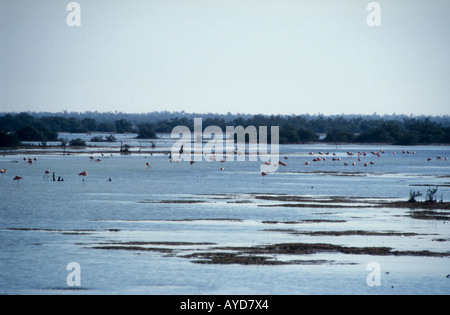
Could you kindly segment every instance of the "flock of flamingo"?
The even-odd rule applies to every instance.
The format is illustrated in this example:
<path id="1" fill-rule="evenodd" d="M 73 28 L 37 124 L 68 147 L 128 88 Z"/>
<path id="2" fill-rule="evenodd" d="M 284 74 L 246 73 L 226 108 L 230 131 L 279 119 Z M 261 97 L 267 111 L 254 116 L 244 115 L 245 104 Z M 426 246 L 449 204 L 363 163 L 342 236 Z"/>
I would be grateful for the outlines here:
<path id="1" fill-rule="evenodd" d="M 309 161 L 303 163 L 307 166 L 312 165 L 311 163 L 316 163 L 323 162 L 327 161 L 327 156 L 331 156 L 329 152 L 310 152 L 308 156 L 318 156 Z M 369 153 L 362 151 L 358 151 L 357 153 L 347 152 L 347 155 L 349 158 L 356 155 L 358 156 L 358 162 L 361 162 L 363 157 L 367 157 Z M 371 156 L 380 158 L 385 152 L 383 149 L 378 151 L 370 151 Z M 332 153 L 331 161 L 333 161 L 335 166 L 337 162 L 341 162 L 343 161 L 341 157 L 336 157 L 337 153 Z M 27 164 L 32 165 L 37 163 L 37 158 L 24 158 L 23 159 Z M 77 174 L 84 179 L 89 174 L 85 170 Z M 17 175 L 12 179 L 18 183 L 24 178 L 18 174 Z M 278 163 L 274 163 L 273 166 L 282 165 L 280 166 L 286 167 L 287 163 L 280 160 Z M 94 162 L 100 162 L 102 161 L 99 157 L 96 160 L 94 156 L 89 156 L 89 159 Z M 373 161 L 363 163 L 364 167 L 368 167 L 369 165 L 373 165 L 377 164 Z M 448 161 L 448 157 L 436 156 L 436 160 L 443 160 Z M 45 170 L 43 179 L 49 176 L 51 172 L 50 170 Z M 411 154 L 415 155 L 416 152 L 407 151 L 403 151 L 402 154 Z M 261 176 L 265 177 L 271 172 L 261 172 Z M 4 174 L 8 172 L 4 168 L 0 170 L 0 174 Z M 152 168 L 150 162 L 146 162 L 145 164 L 148 168 Z M 220 159 L 220 163 L 225 163 L 228 159 Z M 342 164 L 345 166 L 349 166 L 350 162 L 347 161 Z M 169 158 L 170 163 L 174 162 L 173 158 L 170 155 Z M 428 157 L 426 162 L 430 162 L 434 158 Z M 193 161 L 190 161 L 190 165 L 192 166 L 197 162 Z M 271 162 L 268 161 L 263 164 L 267 165 L 271 165 Z M 357 162 L 352 162 L 351 165 L 356 167 Z M 288 156 L 284 156 L 284 160 L 288 160 L 290 158 Z M 224 167 L 221 167 L 220 170 L 225 171 Z M 392 153 L 396 155 L 397 151 Z"/>
<path id="2" fill-rule="evenodd" d="M 371 151 L 370 154 L 379 158 L 384 154 L 386 154 L 384 150 L 380 149 L 380 151 Z M 358 156 L 358 162 L 362 162 L 362 156 L 366 157 L 369 154 L 366 152 L 360 151 L 359 150 L 357 154 Z M 316 162 L 325 161 L 328 159 L 326 157 L 322 158 L 323 157 L 317 157 L 312 160 L 312 162 Z M 375 165 L 376 163 L 372 161 L 368 162 L 370 163 L 363 163 L 364 167 L 368 167 L 370 165 Z M 402 154 L 411 154 L 415 155 L 417 153 L 414 151 L 412 152 L 403 150 Z M 342 158 L 338 157 L 340 158 L 333 157 L 332 160 L 334 162 L 338 162 L 342 161 Z M 317 154 L 322 156 L 324 155 L 328 156 L 331 154 L 328 152 L 326 153 L 322 152 L 318 152 Z M 355 155 L 355 153 L 351 152 L 347 152 L 347 156 L 351 157 Z M 312 156 L 316 155 L 315 151 L 308 154 Z M 442 156 L 437 156 L 436 159 L 438 160 L 442 160 Z M 428 163 L 434 159 L 429 157 L 427 159 Z M 344 162 L 343 166 L 347 166 L 351 164 L 348 164 L 350 163 Z M 307 161 L 309 162 L 305 162 L 305 165 L 311 165 L 311 162 Z M 356 166 L 357 164 L 356 162 L 352 162 L 352 166 Z M 448 162 L 448 157 L 445 157 L 444 160 Z M 394 151 L 393 154 L 395 155 L 398 153 Z M 337 155 L 333 152 L 333 156 Z"/>

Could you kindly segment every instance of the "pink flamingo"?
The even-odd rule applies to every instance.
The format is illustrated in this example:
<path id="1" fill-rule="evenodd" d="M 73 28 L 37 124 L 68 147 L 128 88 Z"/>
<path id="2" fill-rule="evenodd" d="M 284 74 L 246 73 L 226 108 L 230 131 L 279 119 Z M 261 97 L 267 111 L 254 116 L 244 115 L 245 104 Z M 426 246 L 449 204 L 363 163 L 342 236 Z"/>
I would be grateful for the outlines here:
<path id="1" fill-rule="evenodd" d="M 48 177 L 48 176 L 50 173 L 50 171 L 48 170 L 46 170 L 44 175 L 43 179 L 47 177 Z"/>
<path id="2" fill-rule="evenodd" d="M 0 172 L 0 174 L 2 174 L 6 173 L 6 169 L 1 169 Z"/>
<path id="3" fill-rule="evenodd" d="M 82 176 L 83 176 L 83 182 L 84 180 L 84 176 L 85 178 L 88 174 L 87 171 L 84 171 L 82 172 L 77 175 Z"/>

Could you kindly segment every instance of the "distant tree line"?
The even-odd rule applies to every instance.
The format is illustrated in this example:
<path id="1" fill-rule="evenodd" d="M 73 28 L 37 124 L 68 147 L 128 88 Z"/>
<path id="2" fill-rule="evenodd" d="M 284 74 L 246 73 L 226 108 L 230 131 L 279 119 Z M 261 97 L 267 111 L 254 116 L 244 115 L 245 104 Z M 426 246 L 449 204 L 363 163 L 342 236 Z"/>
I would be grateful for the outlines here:
<path id="1" fill-rule="evenodd" d="M 280 126 L 280 144 L 287 144 L 317 142 L 346 143 L 380 143 L 404 145 L 429 144 L 450 144 L 450 117 L 416 117 L 404 116 L 400 119 L 387 118 L 376 116 L 342 116 L 332 117 L 304 115 L 300 116 L 264 115 L 209 115 L 203 116 L 203 128 L 213 125 L 220 127 L 225 131 L 227 126 Z M 138 138 L 155 138 L 157 133 L 170 133 L 174 127 L 182 125 L 194 130 L 194 117 L 185 115 L 173 116 L 162 115 L 163 119 L 147 121 L 141 119 L 131 120 L 115 115 L 105 114 L 110 120 L 103 118 L 99 120 L 87 117 L 76 117 L 52 115 L 44 116 L 27 113 L 11 114 L 7 113 L 0 116 L 0 147 L 12 147 L 19 146 L 22 141 L 38 141 L 44 144 L 48 141 L 58 141 L 58 133 L 64 132 L 75 133 L 101 132 L 110 133 L 136 133 Z M 325 136 L 319 138 L 320 133 Z M 108 138 L 113 141 L 112 137 Z"/>

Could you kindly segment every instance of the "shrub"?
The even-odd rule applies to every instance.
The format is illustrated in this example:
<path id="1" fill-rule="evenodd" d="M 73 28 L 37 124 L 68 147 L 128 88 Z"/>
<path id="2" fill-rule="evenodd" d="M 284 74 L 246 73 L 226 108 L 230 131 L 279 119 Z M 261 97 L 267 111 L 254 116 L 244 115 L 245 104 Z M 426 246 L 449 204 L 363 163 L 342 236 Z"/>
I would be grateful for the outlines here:
<path id="1" fill-rule="evenodd" d="M 102 136 L 95 136 L 91 138 L 90 141 L 93 142 L 104 142 L 104 140 Z"/>
<path id="2" fill-rule="evenodd" d="M 79 138 L 75 139 L 74 139 L 70 141 L 70 146 L 86 146 L 86 142 L 83 140 Z"/>
<path id="3" fill-rule="evenodd" d="M 408 201 L 408 202 L 413 203 L 417 202 L 416 199 L 418 197 L 422 196 L 422 193 L 418 192 L 420 191 L 415 191 L 411 190 L 410 193 L 410 197 Z"/>
<path id="4" fill-rule="evenodd" d="M 143 123 L 139 125 L 138 126 L 138 134 L 137 138 L 140 139 L 154 139 L 156 138 L 156 134 L 153 129 L 153 125 L 149 123 Z"/>
<path id="5" fill-rule="evenodd" d="M 106 141 L 109 142 L 116 142 L 117 140 L 115 136 L 111 134 L 110 135 L 106 137 Z"/>
<path id="6" fill-rule="evenodd" d="M 437 193 L 438 187 L 434 188 L 428 188 L 427 192 L 426 201 L 427 202 L 436 202 L 435 195 Z"/>
<path id="7" fill-rule="evenodd" d="M 16 133 L 12 133 L 0 132 L 0 147 L 16 147 L 20 145 L 21 144 L 19 139 Z"/>

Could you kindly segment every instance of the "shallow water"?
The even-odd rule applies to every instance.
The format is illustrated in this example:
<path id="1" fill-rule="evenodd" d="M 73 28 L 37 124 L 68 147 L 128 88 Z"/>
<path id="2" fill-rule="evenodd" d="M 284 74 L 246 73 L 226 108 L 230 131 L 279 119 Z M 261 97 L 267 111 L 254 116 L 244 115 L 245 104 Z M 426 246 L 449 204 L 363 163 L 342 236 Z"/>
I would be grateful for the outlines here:
<path id="1" fill-rule="evenodd" d="M 65 294 L 413 294 L 450 294 L 450 257 L 360 255 L 326 252 L 304 255 L 268 254 L 273 261 L 303 261 L 296 264 L 280 265 L 200 264 L 194 262 L 198 259 L 184 257 L 194 253 L 223 251 L 225 247 L 248 247 L 285 243 L 319 243 L 353 247 L 388 247 L 400 251 L 450 252 L 450 222 L 445 220 L 420 220 L 411 218 L 409 209 L 373 208 L 363 199 L 349 203 L 338 201 L 332 204 L 340 207 L 321 206 L 324 197 L 370 197 L 374 200 L 407 200 L 411 189 L 425 193 L 430 185 L 439 185 L 437 199 L 450 200 L 450 163 L 443 158 L 450 155 L 450 147 L 440 146 L 413 147 L 345 146 L 310 145 L 279 147 L 287 165 L 263 178 L 260 173 L 261 162 L 198 162 L 192 166 L 186 161 L 170 163 L 168 156 L 143 154 L 103 156 L 101 162 L 92 162 L 89 158 L 90 147 L 85 154 L 62 155 L 44 154 L 29 156 L 26 152 L 0 157 L 0 169 L 7 169 L 6 174 L 0 174 L 0 293 Z M 308 197 L 318 202 L 320 206 L 302 207 L 286 207 L 286 202 L 256 197 L 282 194 Z M 81 287 L 69 287 L 65 279 L 69 273 L 65 268 L 69 262 L 78 262 L 81 268 Z M 366 268 L 369 262 L 377 262 L 381 267 L 381 286 L 369 287 L 365 279 L 370 272 Z M 320 231 L 356 231 L 398 232 L 398 235 L 347 235 L 335 236 L 311 234 Z M 359 162 L 357 156 L 347 157 L 348 152 L 366 151 L 368 155 Z M 65 179 L 54 183 L 51 176 L 43 177 L 46 169 Z M 328 160 L 306 166 L 305 162 L 319 156 Z M 127 245 L 127 250 L 97 249 L 101 247 Z M 22 157 L 36 157 L 37 161 L 31 166 Z M 386 151 L 380 158 L 369 153 L 381 149 Z M 89 172 L 84 181 L 78 174 L 83 171 Z M 18 183 L 12 180 L 16 174 L 24 178 Z M 402 236 L 401 233 L 416 233 L 412 236 Z M 341 158 L 340 162 L 331 161 L 333 157 Z M 363 167 L 372 160 L 376 164 Z M 318 155 L 319 150 L 330 155 Z"/>

